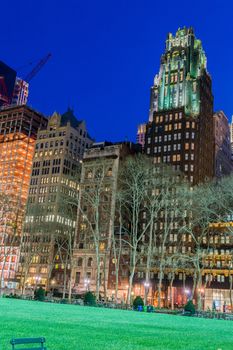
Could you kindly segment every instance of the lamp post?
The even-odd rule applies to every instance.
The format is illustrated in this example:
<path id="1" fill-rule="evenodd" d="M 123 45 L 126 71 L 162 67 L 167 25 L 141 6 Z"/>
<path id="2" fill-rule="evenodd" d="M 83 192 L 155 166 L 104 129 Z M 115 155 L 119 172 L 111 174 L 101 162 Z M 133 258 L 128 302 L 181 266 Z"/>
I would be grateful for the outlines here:
<path id="1" fill-rule="evenodd" d="M 184 292 L 186 296 L 187 300 L 191 299 L 190 298 L 190 290 L 189 289 L 185 289 Z"/>
<path id="2" fill-rule="evenodd" d="M 84 281 L 84 285 L 86 289 L 86 291 L 89 291 L 90 279 L 89 278 L 85 278 Z"/>
<path id="3" fill-rule="evenodd" d="M 150 284 L 149 282 L 145 281 L 144 284 L 144 302 L 146 306 L 147 304 L 147 298 L 149 290 Z"/>
<path id="4" fill-rule="evenodd" d="M 34 277 L 35 281 L 35 291 L 36 289 L 38 284 L 41 280 L 41 277 L 38 275 Z"/>
<path id="5" fill-rule="evenodd" d="M 54 287 L 56 283 L 57 282 L 53 279 L 51 280 L 52 290 L 52 294 L 54 294 Z"/>

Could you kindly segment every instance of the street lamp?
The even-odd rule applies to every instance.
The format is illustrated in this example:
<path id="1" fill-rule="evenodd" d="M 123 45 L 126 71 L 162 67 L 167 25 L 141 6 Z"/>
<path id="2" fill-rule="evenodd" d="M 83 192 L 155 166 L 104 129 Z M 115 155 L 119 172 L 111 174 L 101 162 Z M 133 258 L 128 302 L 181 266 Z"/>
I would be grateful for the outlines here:
<path id="1" fill-rule="evenodd" d="M 54 295 L 54 287 L 56 283 L 56 280 L 52 279 L 51 282 L 52 288 L 52 292 Z"/>
<path id="2" fill-rule="evenodd" d="M 144 301 L 147 306 L 147 296 L 149 291 L 150 283 L 146 281 L 144 283 L 144 290 L 145 288 L 144 297 Z"/>
<path id="3" fill-rule="evenodd" d="M 41 280 L 41 277 L 37 275 L 37 276 L 34 277 L 35 281 L 35 289 L 36 289 L 38 284 Z"/>
<path id="4" fill-rule="evenodd" d="M 86 289 L 86 291 L 89 291 L 90 279 L 89 278 L 85 278 L 84 281 L 84 285 Z"/>

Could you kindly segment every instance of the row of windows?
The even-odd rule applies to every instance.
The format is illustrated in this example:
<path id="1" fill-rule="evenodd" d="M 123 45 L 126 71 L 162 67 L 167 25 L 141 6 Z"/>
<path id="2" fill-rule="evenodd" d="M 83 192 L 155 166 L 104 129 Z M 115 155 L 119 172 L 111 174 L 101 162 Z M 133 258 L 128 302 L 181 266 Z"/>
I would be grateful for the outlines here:
<path id="1" fill-rule="evenodd" d="M 220 243 L 225 244 L 229 244 L 230 242 L 230 238 L 229 236 L 225 236 L 221 235 L 222 236 L 216 235 L 213 237 L 212 235 L 209 239 L 209 242 L 212 243 L 216 243 L 216 244 Z M 204 237 L 203 239 L 203 243 L 207 243 L 207 237 Z"/>
<path id="2" fill-rule="evenodd" d="M 173 139 L 174 141 L 179 140 L 181 140 L 181 133 L 176 133 L 172 134 L 167 134 L 163 136 L 155 136 L 154 140 L 156 144 L 158 142 L 162 142 L 165 141 L 163 142 L 171 141 Z M 148 138 L 148 144 L 150 144 L 151 140 L 152 139 Z"/>
<path id="3" fill-rule="evenodd" d="M 36 151 L 34 155 L 34 158 L 43 157 L 51 156 L 53 155 L 64 154 L 62 153 L 68 154 L 74 159 L 79 159 L 83 154 L 84 150 L 82 149 L 78 149 L 78 153 L 77 154 L 75 149 L 74 152 L 66 150 L 60 149 L 55 149 L 53 152 L 52 150 L 43 152 L 43 151 L 38 152 Z"/>
<path id="4" fill-rule="evenodd" d="M 39 139 L 45 139 L 49 137 L 47 136 L 52 137 L 58 137 L 65 136 L 66 134 L 66 132 L 64 131 L 57 133 L 50 133 L 49 135 L 47 134 L 41 134 L 39 137 Z M 52 129 L 51 130 L 52 132 Z"/>
<path id="5" fill-rule="evenodd" d="M 218 275 L 215 277 L 218 282 L 225 282 L 225 276 L 223 275 Z M 205 275 L 205 279 L 210 282 L 214 280 L 214 276 L 210 274 L 206 274 L 208 275 Z M 178 279 L 181 281 L 186 278 L 185 274 L 183 273 L 179 273 L 178 275 Z M 138 278 L 143 278 L 145 277 L 145 273 L 140 271 L 136 273 Z M 156 274 L 151 272 L 150 275 L 150 279 L 154 279 L 156 275 Z M 168 273 L 168 277 L 170 280 L 171 276 L 171 273 Z"/>
<path id="6" fill-rule="evenodd" d="M 165 121 L 165 122 L 174 120 L 182 119 L 182 112 L 178 112 L 180 113 L 170 114 L 168 116 L 168 114 L 164 116 L 160 115 L 162 116 L 156 116 L 155 118 L 155 122 L 157 123 L 161 123 Z"/>

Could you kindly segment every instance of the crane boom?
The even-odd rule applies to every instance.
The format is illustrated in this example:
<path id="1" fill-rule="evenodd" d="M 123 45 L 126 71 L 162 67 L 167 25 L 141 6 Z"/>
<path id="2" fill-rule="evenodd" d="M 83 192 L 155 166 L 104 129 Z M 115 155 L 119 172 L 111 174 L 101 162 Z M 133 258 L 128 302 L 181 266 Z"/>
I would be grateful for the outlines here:
<path id="1" fill-rule="evenodd" d="M 40 70 L 47 62 L 51 56 L 51 53 L 50 53 L 45 56 L 45 57 L 40 60 L 38 64 L 34 67 L 30 73 L 28 73 L 24 79 L 26 82 L 30 82 L 31 80 Z"/>

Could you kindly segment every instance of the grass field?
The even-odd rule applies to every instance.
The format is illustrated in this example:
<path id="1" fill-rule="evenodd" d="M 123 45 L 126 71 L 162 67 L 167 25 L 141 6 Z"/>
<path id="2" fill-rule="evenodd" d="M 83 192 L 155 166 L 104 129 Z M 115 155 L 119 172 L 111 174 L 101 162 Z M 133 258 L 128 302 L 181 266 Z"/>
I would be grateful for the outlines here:
<path id="1" fill-rule="evenodd" d="M 233 350 L 233 321 L 209 320 L 185 317 L 143 313 L 128 311 L 114 310 L 67 305 L 35 302 L 18 300 L 0 299 L 0 350 L 11 349 L 9 342 L 12 337 L 30 337 L 45 336 L 48 350 L 101 350 L 105 349 L 124 350 L 132 349 L 191 350 Z"/>

